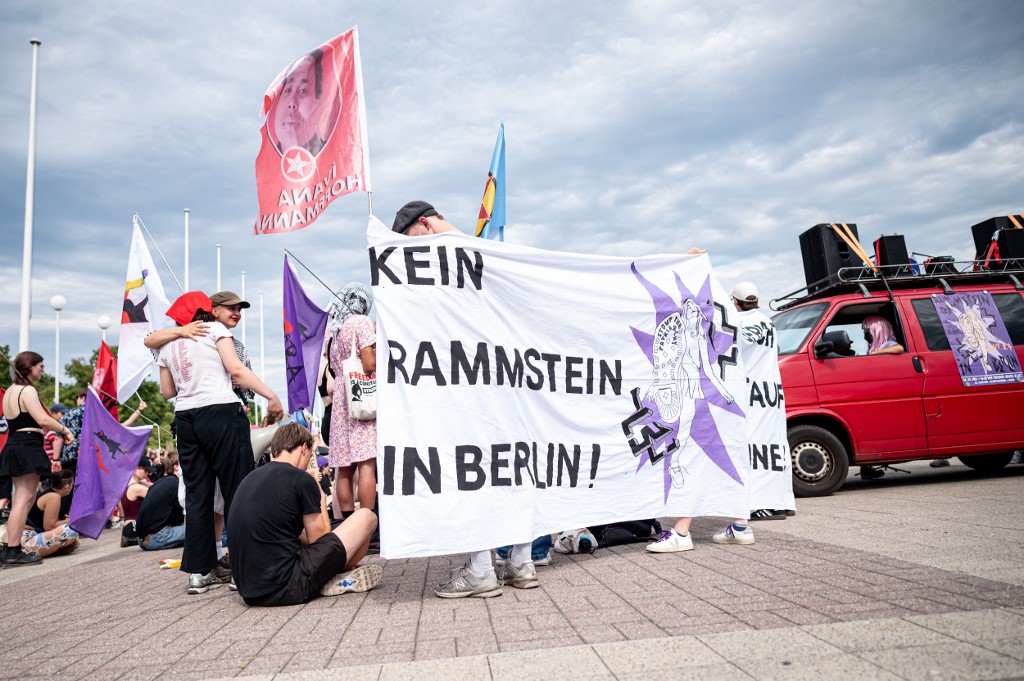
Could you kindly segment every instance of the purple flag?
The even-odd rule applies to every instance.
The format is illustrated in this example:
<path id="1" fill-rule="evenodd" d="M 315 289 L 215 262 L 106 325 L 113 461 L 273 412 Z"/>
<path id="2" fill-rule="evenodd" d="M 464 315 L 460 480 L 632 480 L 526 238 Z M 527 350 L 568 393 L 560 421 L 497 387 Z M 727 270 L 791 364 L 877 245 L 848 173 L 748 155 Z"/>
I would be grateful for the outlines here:
<path id="1" fill-rule="evenodd" d="M 284 339 L 286 359 L 286 370 L 288 394 L 288 411 L 292 413 L 304 409 L 311 409 L 319 365 L 320 356 L 328 318 L 327 312 L 319 307 L 306 295 L 288 259 L 285 254 L 283 288 Z"/>
<path id="2" fill-rule="evenodd" d="M 935 293 L 931 297 L 957 364 L 964 387 L 1023 382 L 1024 376 L 1013 345 L 992 296 L 986 291 L 948 295 Z"/>
<path id="3" fill-rule="evenodd" d="M 70 524 L 73 529 L 86 536 L 96 539 L 127 488 L 147 443 L 152 427 L 127 428 L 121 425 L 106 409 L 91 387 L 85 401 L 74 495 L 70 511 Z"/>

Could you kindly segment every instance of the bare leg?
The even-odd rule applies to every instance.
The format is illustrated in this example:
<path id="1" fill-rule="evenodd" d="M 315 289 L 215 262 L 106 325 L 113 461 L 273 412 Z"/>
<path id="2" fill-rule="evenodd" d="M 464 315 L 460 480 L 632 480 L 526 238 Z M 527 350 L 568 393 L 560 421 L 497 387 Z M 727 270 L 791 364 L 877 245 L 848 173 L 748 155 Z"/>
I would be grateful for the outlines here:
<path id="1" fill-rule="evenodd" d="M 358 462 L 355 465 L 358 470 L 358 477 L 357 494 L 360 505 L 360 508 L 373 510 L 375 506 L 376 486 L 376 478 L 375 474 L 376 462 L 376 458 Z"/>
<path id="2" fill-rule="evenodd" d="M 352 483 L 355 470 L 355 465 L 347 466 L 335 468 L 335 484 L 334 488 L 335 500 L 335 507 L 340 513 L 354 511 L 354 506 L 353 487 Z"/>
<path id="3" fill-rule="evenodd" d="M 692 521 L 692 517 L 679 517 L 676 522 L 673 529 L 675 530 L 677 534 L 683 535 L 688 534 L 690 526 Z"/>
<path id="4" fill-rule="evenodd" d="M 13 486 L 11 509 L 7 525 L 8 529 L 7 546 L 20 546 L 21 539 L 28 513 L 35 498 L 35 494 L 41 477 L 36 474 L 28 474 L 12 478 Z"/>
<path id="5" fill-rule="evenodd" d="M 345 569 L 350 570 L 366 555 L 369 542 L 377 525 L 377 519 L 372 511 L 364 508 L 356 509 L 353 514 L 332 532 L 339 537 L 345 547 L 347 558 Z"/>

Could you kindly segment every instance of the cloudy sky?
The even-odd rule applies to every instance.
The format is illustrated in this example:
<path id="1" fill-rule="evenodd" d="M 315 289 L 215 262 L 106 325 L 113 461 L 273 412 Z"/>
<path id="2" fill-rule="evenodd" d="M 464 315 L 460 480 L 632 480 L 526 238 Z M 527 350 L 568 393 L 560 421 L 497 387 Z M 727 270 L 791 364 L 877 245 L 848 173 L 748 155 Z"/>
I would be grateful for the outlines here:
<path id="1" fill-rule="evenodd" d="M 223 244 L 223 286 L 240 292 L 243 269 L 249 301 L 264 293 L 267 381 L 284 396 L 280 319 L 282 249 L 289 249 L 333 287 L 368 277 L 365 252 L 366 196 L 360 192 L 337 200 L 313 226 L 292 234 L 251 237 L 257 207 L 254 176 L 263 92 L 276 74 L 297 57 L 355 25 L 359 25 L 376 213 L 387 225 L 403 202 L 422 197 L 459 227 L 473 227 L 499 122 L 507 126 L 508 241 L 550 249 L 629 256 L 684 251 L 694 244 L 706 247 L 725 287 L 749 277 L 767 299 L 804 285 L 797 235 L 818 222 L 855 222 L 866 245 L 882 234 L 903 233 L 912 252 L 972 257 L 971 224 L 1024 209 L 1024 4 L 1015 0 L 975 2 L 892 1 L 751 3 L 739 1 L 580 3 L 517 2 L 457 3 L 244 2 L 234 3 L 6 0 L 0 7 L 0 63 L 7 85 L 0 99 L 0 195 L 4 209 L 0 255 L 0 343 L 18 344 L 32 37 L 40 39 L 37 156 L 31 346 L 53 362 L 55 316 L 47 301 L 58 292 L 69 300 L 62 317 L 62 363 L 99 345 L 98 315 L 119 318 L 133 213 L 138 212 L 179 278 L 183 278 L 183 208 L 191 209 L 191 288 L 215 290 L 215 244 Z M 255 308 L 247 316 L 249 354 L 259 357 L 259 315 Z M 307 290 L 327 304 L 328 294 L 300 269 Z M 151 243 L 170 297 L 178 291 Z"/>

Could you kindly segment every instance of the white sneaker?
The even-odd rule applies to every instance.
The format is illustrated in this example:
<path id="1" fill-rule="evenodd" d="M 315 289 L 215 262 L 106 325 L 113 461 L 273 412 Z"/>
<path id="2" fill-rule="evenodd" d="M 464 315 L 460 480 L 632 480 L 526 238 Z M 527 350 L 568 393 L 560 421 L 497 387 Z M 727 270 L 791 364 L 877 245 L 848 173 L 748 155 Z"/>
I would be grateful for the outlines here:
<path id="1" fill-rule="evenodd" d="M 735 532 L 731 522 L 723 531 L 714 535 L 712 541 L 718 544 L 734 544 L 749 545 L 755 543 L 754 535 L 750 526 L 741 532 Z"/>
<path id="2" fill-rule="evenodd" d="M 650 543 L 645 547 L 648 552 L 660 553 L 679 552 L 693 549 L 693 545 L 692 540 L 689 534 L 681 535 L 674 530 L 661 532 L 657 541 Z"/>
<path id="3" fill-rule="evenodd" d="M 374 588 L 381 582 L 383 574 L 382 566 L 373 564 L 360 566 L 351 571 L 337 575 L 322 588 L 320 592 L 322 596 L 334 596 L 346 593 L 362 593 Z"/>
<path id="4" fill-rule="evenodd" d="M 551 550 L 549 549 L 545 556 L 539 559 L 533 560 L 534 566 L 545 566 L 550 565 L 552 558 L 551 554 Z"/>
<path id="5" fill-rule="evenodd" d="M 196 595 L 206 593 L 209 589 L 218 587 L 222 584 L 221 579 L 216 576 L 213 571 L 204 574 L 198 573 L 190 574 L 189 579 L 187 594 L 192 595 Z"/>

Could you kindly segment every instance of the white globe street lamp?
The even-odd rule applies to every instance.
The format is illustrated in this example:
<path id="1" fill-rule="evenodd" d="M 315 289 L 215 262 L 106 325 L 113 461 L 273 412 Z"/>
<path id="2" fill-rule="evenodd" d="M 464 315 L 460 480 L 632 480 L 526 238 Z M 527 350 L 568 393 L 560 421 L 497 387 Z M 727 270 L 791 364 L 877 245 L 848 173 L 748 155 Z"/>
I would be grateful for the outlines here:
<path id="1" fill-rule="evenodd" d="M 100 315 L 97 319 L 97 324 L 101 330 L 101 338 L 104 343 L 106 342 L 106 330 L 111 326 L 112 322 L 111 318 L 107 315 Z"/>
<path id="2" fill-rule="evenodd" d="M 58 294 L 51 297 L 50 302 L 51 307 L 55 310 L 56 318 L 55 345 L 55 357 L 56 369 L 54 373 L 55 379 L 54 402 L 59 402 L 59 395 L 61 367 L 60 358 L 60 312 L 66 305 L 68 300 L 63 296 Z"/>

